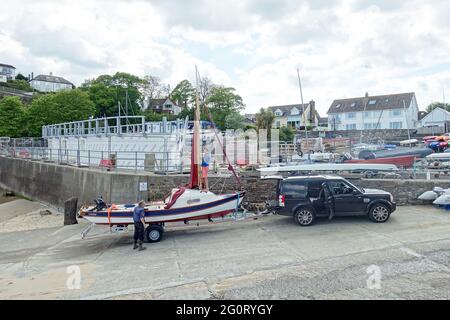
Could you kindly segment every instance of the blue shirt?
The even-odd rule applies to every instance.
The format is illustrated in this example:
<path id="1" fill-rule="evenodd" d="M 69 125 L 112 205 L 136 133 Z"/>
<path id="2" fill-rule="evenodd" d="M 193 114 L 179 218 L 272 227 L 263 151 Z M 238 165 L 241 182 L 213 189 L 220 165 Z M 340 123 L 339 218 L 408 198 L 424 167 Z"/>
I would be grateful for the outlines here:
<path id="1" fill-rule="evenodd" d="M 202 162 L 201 166 L 204 167 L 208 167 L 209 165 L 210 160 L 210 156 L 209 153 L 206 153 L 203 155 Z"/>
<path id="2" fill-rule="evenodd" d="M 134 209 L 133 218 L 134 222 L 140 222 L 142 217 L 143 219 L 145 215 L 145 212 L 144 208 L 143 208 L 138 205 Z"/>

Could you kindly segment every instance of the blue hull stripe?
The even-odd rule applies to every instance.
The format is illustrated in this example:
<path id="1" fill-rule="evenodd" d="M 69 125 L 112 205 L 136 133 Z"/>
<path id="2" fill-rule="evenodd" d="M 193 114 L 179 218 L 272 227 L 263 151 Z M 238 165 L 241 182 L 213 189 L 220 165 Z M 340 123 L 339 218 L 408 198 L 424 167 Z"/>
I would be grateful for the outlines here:
<path id="1" fill-rule="evenodd" d="M 230 202 L 238 199 L 243 197 L 243 193 L 238 196 L 236 193 L 235 195 L 209 203 L 189 207 L 185 207 L 165 210 L 163 209 L 161 210 L 145 211 L 145 215 L 146 217 L 166 215 L 172 215 L 185 213 L 203 210 L 207 209 Z M 132 217 L 134 212 L 125 212 L 111 212 L 110 217 Z M 94 212 L 96 211 L 91 211 L 86 215 L 90 216 L 94 216 L 107 217 L 108 215 L 107 211 L 102 211 Z"/>

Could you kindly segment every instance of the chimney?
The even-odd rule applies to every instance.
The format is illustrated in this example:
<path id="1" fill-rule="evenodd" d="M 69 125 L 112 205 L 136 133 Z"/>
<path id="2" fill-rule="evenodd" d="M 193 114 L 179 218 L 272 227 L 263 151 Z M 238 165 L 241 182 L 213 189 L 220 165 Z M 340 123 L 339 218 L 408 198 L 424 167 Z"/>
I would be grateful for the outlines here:
<path id="1" fill-rule="evenodd" d="M 32 72 L 31 75 L 31 80 L 35 79 L 34 78 L 34 72 Z"/>
<path id="2" fill-rule="evenodd" d="M 315 101 L 313 100 L 312 99 L 309 103 L 310 108 L 309 117 L 311 122 L 314 122 L 315 118 Z"/>
<path id="3" fill-rule="evenodd" d="M 368 98 L 369 96 L 368 92 L 365 93 L 365 98 Z"/>
<path id="4" fill-rule="evenodd" d="M 54 74 L 51 72 L 48 74 L 51 76 Z"/>

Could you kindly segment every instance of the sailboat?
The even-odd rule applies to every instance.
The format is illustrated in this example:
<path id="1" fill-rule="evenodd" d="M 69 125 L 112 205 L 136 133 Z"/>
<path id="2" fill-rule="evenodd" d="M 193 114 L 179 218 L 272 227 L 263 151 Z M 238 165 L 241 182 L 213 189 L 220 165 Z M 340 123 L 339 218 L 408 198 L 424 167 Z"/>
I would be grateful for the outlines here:
<path id="1" fill-rule="evenodd" d="M 245 192 L 240 190 L 234 193 L 228 194 L 217 195 L 210 191 L 203 191 L 200 184 L 201 164 L 201 156 L 200 152 L 201 146 L 199 122 L 200 118 L 200 111 L 198 95 L 198 70 L 197 72 L 197 94 L 192 144 L 191 145 L 191 158 L 189 183 L 187 185 L 172 189 L 170 195 L 162 201 L 146 203 L 144 208 L 145 212 L 145 223 L 149 225 L 146 230 L 147 239 L 151 242 L 155 242 L 160 240 L 165 222 L 169 222 L 208 219 L 210 222 L 212 218 L 222 217 L 236 211 L 242 202 Z M 124 227 L 133 223 L 133 211 L 137 204 L 107 204 L 100 198 L 95 200 L 95 205 L 82 207 L 79 212 L 80 216 L 94 224 Z M 230 162 L 228 157 L 218 136 L 217 130 L 206 107 L 205 109 L 210 118 L 217 139 L 223 150 L 224 155 L 228 163 L 228 169 L 232 172 L 238 183 L 240 188 L 240 181 Z"/>

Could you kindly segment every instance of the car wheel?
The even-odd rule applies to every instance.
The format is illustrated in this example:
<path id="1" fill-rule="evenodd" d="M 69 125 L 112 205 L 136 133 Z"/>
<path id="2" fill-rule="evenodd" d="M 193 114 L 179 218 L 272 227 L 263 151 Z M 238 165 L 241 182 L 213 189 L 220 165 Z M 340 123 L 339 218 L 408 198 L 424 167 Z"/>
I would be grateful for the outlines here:
<path id="1" fill-rule="evenodd" d="M 161 226 L 157 225 L 150 225 L 146 230 L 146 237 L 148 242 L 151 243 L 157 242 L 161 241 L 163 234 L 163 229 Z"/>
<path id="2" fill-rule="evenodd" d="M 313 209 L 305 207 L 306 208 L 301 208 L 296 211 L 294 215 L 294 220 L 301 226 L 309 226 L 313 224 L 315 220 L 315 214 L 313 210 Z"/>
<path id="3" fill-rule="evenodd" d="M 389 219 L 390 215 L 390 210 L 386 205 L 382 204 L 376 204 L 371 207 L 369 214 L 369 218 L 374 222 L 378 223 L 382 223 L 386 222 Z"/>

